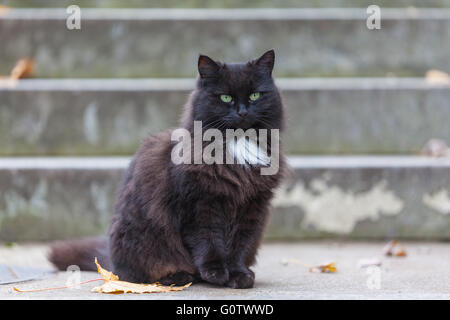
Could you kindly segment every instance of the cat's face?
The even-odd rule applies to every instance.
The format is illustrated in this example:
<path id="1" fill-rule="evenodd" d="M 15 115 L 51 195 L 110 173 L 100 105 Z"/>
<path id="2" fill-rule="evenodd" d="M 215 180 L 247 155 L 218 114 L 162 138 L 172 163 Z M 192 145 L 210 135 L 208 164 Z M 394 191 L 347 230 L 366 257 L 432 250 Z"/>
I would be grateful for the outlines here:
<path id="1" fill-rule="evenodd" d="M 230 129 L 281 129 L 282 123 L 282 109 L 280 96 L 271 76 L 274 63 L 274 51 L 270 50 L 257 59 L 244 63 L 235 63 L 229 64 L 217 62 L 206 56 L 200 55 L 198 63 L 199 76 L 196 90 L 193 97 L 192 105 L 193 109 L 192 120 L 203 121 L 203 129 L 216 128 L 221 130 Z"/>

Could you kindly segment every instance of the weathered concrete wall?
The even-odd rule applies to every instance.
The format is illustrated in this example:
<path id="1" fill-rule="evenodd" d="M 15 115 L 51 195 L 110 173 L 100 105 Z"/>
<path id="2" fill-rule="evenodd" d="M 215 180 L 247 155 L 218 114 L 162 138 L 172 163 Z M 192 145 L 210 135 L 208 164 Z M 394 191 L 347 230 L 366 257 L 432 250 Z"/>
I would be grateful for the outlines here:
<path id="1" fill-rule="evenodd" d="M 276 48 L 277 58 L 275 73 L 279 76 L 385 76 L 388 72 L 403 76 L 423 76 L 428 69 L 435 68 L 447 71 L 450 64 L 450 44 L 448 32 L 450 28 L 450 9 L 382 9 L 382 31 L 369 30 L 366 25 L 367 13 L 364 9 L 280 9 L 276 10 L 260 9 L 238 9 L 234 10 L 180 9 L 141 9 L 116 11 L 112 9 L 83 9 L 81 30 L 67 30 L 66 25 L 67 12 L 63 9 L 13 9 L 0 15 L 0 74 L 7 74 L 18 59 L 27 56 L 36 59 L 36 77 L 166 77 L 193 76 L 199 52 L 228 61 L 245 61 L 258 56 L 270 48 Z"/>
<path id="2" fill-rule="evenodd" d="M 0 170 L 1 188 L 0 195 L 0 239 L 7 241 L 27 241 L 46 240 L 62 238 L 68 238 L 102 233 L 106 230 L 112 210 L 115 188 L 120 178 L 120 170 L 68 170 Z"/>
<path id="3" fill-rule="evenodd" d="M 228 61 L 240 61 L 255 57 L 272 47 L 277 53 L 275 72 L 276 77 L 323 76 L 385 76 L 389 73 L 401 76 L 422 76 L 430 68 L 449 72 L 450 58 L 450 9 L 386 9 L 382 7 L 382 30 L 367 30 L 365 9 L 209 10 L 82 10 L 82 30 L 66 30 L 66 10 L 0 10 L 0 75 L 7 75 L 18 59 L 28 56 L 36 61 L 36 77 L 194 77 L 199 52 Z M 450 240 L 450 158 L 436 159 L 413 157 L 292 157 L 293 175 L 280 189 L 274 202 L 275 210 L 266 233 L 266 239 L 290 239 L 331 237 L 368 239 L 401 238 Z M 0 155 L 105 155 L 134 153 L 142 137 L 170 126 L 175 126 L 192 85 L 192 80 L 98 80 L 90 81 L 57 79 L 48 81 L 36 80 L 0 84 Z M 419 79 L 294 79 L 279 79 L 288 114 L 288 128 L 284 141 L 288 153 L 416 153 L 430 137 L 450 140 L 449 84 L 431 84 Z M 128 158 L 80 159 L 0 158 L 0 240 L 29 241 L 68 238 L 105 233 L 109 221 L 117 185 Z M 435 0 L 436 5 L 445 5 L 445 0 Z"/>
<path id="4" fill-rule="evenodd" d="M 430 160 L 423 158 L 364 158 L 325 158 L 307 159 L 299 158 L 293 163 L 295 169 L 292 176 L 279 191 L 274 204 L 278 210 L 272 217 L 271 226 L 265 236 L 285 238 L 332 236 L 338 235 L 347 238 L 368 238 L 399 237 L 423 239 L 450 239 L 450 159 Z"/>
<path id="5" fill-rule="evenodd" d="M 450 239 L 450 158 L 434 159 L 415 157 L 297 157 L 290 160 L 294 172 L 280 189 L 274 202 L 275 209 L 266 233 L 266 239 L 312 238 L 331 237 L 374 239 L 395 238 L 422 239 Z M 103 233 L 107 227 L 114 199 L 114 194 L 123 168 L 128 162 L 128 158 L 78 159 L 63 158 L 43 159 L 35 158 L 19 159 L 0 159 L 0 240 L 16 241 L 23 240 L 45 240 L 83 236 Z"/>
<path id="6" fill-rule="evenodd" d="M 118 80 L 30 80 L 21 81 L 12 87 L 0 84 L 0 155 L 89 155 L 134 154 L 142 138 L 166 128 L 176 126 L 189 93 L 193 86 L 193 80 L 188 79 L 168 80 L 155 79 L 137 80 L 116 79 Z M 285 150 L 290 154 L 417 153 L 430 138 L 439 138 L 450 142 L 450 127 L 447 122 L 450 117 L 450 85 L 432 85 L 420 79 L 279 79 L 278 83 L 287 109 L 287 129 L 284 136 Z"/>
<path id="7" fill-rule="evenodd" d="M 163 92 L 57 92 L 0 92 L 0 99 L 0 151 L 2 155 L 38 154 L 79 155 L 112 154 L 133 154 L 137 149 L 142 138 L 177 124 L 187 92 L 179 92 L 175 91 L 170 94 Z"/>

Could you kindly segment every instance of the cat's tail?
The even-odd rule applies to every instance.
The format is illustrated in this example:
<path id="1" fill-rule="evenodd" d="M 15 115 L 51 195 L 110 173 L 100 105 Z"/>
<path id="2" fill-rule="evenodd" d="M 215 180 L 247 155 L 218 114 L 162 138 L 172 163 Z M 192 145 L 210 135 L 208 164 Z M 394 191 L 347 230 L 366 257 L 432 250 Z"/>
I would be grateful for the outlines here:
<path id="1" fill-rule="evenodd" d="M 56 267 L 60 270 L 66 270 L 69 266 L 74 265 L 78 266 L 83 271 L 98 271 L 94 262 L 95 258 L 97 258 L 100 265 L 107 269 L 111 268 L 108 245 L 108 241 L 106 237 L 93 237 L 89 238 L 65 241 L 55 241 L 50 247 L 50 252 L 47 259 Z"/>

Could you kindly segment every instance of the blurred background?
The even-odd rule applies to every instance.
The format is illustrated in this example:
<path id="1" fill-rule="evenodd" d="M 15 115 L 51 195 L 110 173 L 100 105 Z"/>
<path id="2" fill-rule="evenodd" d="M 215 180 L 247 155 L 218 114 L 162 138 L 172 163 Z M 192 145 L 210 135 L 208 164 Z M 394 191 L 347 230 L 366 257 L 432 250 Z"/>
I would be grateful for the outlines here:
<path id="1" fill-rule="evenodd" d="M 287 111 L 287 129 L 284 135 L 284 146 L 292 168 L 292 174 L 277 193 L 272 217 L 265 236 L 267 240 L 320 239 L 378 239 L 450 240 L 450 161 L 448 147 L 450 130 L 450 0 L 416 1 L 387 0 L 283 1 L 192 0 L 184 1 L 103 0 L 79 1 L 9 0 L 0 2 L 0 242 L 43 241 L 104 234 L 108 225 L 120 175 L 142 139 L 148 135 L 176 125 L 197 73 L 197 60 L 199 52 L 226 62 L 251 60 L 274 47 L 276 54 L 275 74 Z M 367 22 L 372 15 L 366 11 L 371 4 L 381 7 L 380 29 L 369 28 Z M 81 8 L 80 29 L 67 27 L 73 13 L 65 9 L 74 3 Z"/>

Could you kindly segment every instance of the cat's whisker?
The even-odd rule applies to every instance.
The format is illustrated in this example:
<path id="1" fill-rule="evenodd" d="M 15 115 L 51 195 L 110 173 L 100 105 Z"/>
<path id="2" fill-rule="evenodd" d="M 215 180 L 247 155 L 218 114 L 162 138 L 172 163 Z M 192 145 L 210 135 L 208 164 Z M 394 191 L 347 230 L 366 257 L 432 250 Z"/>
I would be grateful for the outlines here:
<path id="1" fill-rule="evenodd" d="M 213 121 L 206 124 L 207 125 L 201 128 L 204 130 L 206 130 L 213 127 L 214 126 L 221 123 L 222 121 L 222 119 L 217 119 Z"/>
<path id="2" fill-rule="evenodd" d="M 266 126 L 268 127 L 272 127 L 272 124 L 268 122 L 268 121 L 261 118 L 256 121 L 260 123 L 261 123 Z"/>

